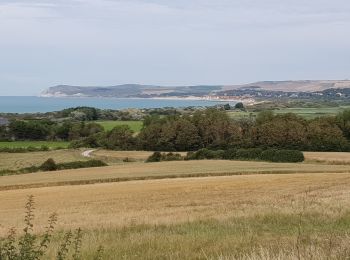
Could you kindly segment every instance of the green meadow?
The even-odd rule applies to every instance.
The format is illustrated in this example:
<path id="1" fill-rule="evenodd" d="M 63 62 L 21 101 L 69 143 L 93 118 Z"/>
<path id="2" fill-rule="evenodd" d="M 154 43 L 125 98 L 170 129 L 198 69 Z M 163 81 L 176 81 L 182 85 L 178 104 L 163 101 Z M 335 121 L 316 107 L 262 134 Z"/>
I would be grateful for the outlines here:
<path id="1" fill-rule="evenodd" d="M 59 141 L 11 141 L 9 142 L 0 142 L 0 148 L 25 148 L 32 147 L 39 148 L 42 146 L 47 146 L 47 147 L 52 149 L 61 148 L 68 148 L 69 144 L 69 142 Z"/>
<path id="2" fill-rule="evenodd" d="M 141 121 L 97 121 L 95 122 L 99 124 L 107 131 L 112 130 L 113 128 L 117 126 L 126 125 L 130 127 L 130 129 L 134 131 L 135 133 L 140 132 L 141 129 L 143 125 L 143 122 Z"/>

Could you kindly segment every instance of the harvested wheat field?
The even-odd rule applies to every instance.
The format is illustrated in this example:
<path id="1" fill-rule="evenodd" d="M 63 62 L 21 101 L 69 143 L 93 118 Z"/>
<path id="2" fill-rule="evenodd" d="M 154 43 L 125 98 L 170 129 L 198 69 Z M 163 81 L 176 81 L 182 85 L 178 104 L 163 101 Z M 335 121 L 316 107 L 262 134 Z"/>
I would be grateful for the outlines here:
<path id="1" fill-rule="evenodd" d="M 23 215 L 23 206 L 28 195 L 34 195 L 36 203 L 35 222 L 36 231 L 42 231 L 46 220 L 51 212 L 57 212 L 59 217 L 57 230 L 81 227 L 84 231 L 84 241 L 82 249 L 84 259 L 93 259 L 94 253 L 99 245 L 105 246 L 104 259 L 311 259 L 344 259 L 349 252 L 350 212 L 350 173 L 320 173 L 318 174 L 298 174 L 252 175 L 136 181 L 75 186 L 51 187 L 1 191 L 0 196 L 1 203 L 0 210 L 0 231 L 3 236 L 9 226 L 21 227 Z M 50 249 L 52 254 L 57 246 Z M 56 236 L 63 236 L 59 231 Z"/>
<path id="2" fill-rule="evenodd" d="M 100 150 L 96 150 L 90 155 L 96 159 L 100 159 L 109 163 L 119 163 L 125 161 L 126 159 L 130 161 L 140 162 L 144 162 L 151 154 L 152 156 L 152 152 L 144 151 L 120 151 Z"/>
<path id="3" fill-rule="evenodd" d="M 68 150 L 63 150 L 45 151 L 39 152 L 17 153 L 0 153 L 0 170 L 7 169 L 12 170 L 16 170 L 22 168 L 33 166 L 39 166 L 49 158 L 53 158 L 56 162 L 60 163 L 81 160 L 86 160 L 88 159 L 82 156 L 83 150 L 77 149 L 78 150 L 66 149 Z"/>
<path id="4" fill-rule="evenodd" d="M 263 162 L 241 161 L 209 160 L 201 161 L 179 161 L 155 163 L 134 163 L 105 167 L 58 171 L 54 172 L 42 172 L 27 174 L 7 176 L 0 177 L 0 190 L 37 187 L 67 185 L 89 184 L 107 182 L 113 182 L 148 179 L 176 178 L 183 177 L 194 177 L 217 176 L 250 174 L 307 173 L 319 173 L 326 172 L 331 173 L 346 172 L 350 172 L 349 166 L 345 165 L 329 165 L 297 163 L 273 163 Z"/>
<path id="5" fill-rule="evenodd" d="M 115 163 L 119 163 L 127 161 L 128 162 L 145 162 L 149 156 L 150 156 L 154 153 L 153 152 L 145 151 L 115 151 L 99 149 L 91 153 L 91 156 L 96 159 L 99 159 L 112 164 Z M 176 152 L 184 156 L 188 153 L 185 152 Z"/>
<path id="6" fill-rule="evenodd" d="M 332 164 L 350 164 L 350 153 L 344 152 L 304 152 L 304 154 L 306 162 L 314 162 Z"/>

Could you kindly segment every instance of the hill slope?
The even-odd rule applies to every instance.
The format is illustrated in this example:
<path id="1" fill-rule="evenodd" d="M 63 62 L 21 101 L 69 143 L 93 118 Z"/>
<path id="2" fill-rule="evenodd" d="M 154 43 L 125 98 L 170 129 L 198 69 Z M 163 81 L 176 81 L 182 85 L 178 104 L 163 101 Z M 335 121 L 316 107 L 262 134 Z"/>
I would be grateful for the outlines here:
<path id="1" fill-rule="evenodd" d="M 308 92 L 321 91 L 334 88 L 350 88 L 350 80 L 305 80 L 303 81 L 265 81 L 239 85 L 209 85 L 187 86 L 176 86 L 172 87 L 166 86 L 142 85 L 136 84 L 128 84 L 112 86 L 86 86 L 88 87 L 78 86 L 60 85 L 49 88 L 41 93 L 41 96 L 46 97 L 106 97 L 129 98 L 141 97 L 141 98 L 164 97 L 171 97 L 202 96 L 214 94 L 218 92 L 248 88 L 252 89 L 289 92 Z"/>

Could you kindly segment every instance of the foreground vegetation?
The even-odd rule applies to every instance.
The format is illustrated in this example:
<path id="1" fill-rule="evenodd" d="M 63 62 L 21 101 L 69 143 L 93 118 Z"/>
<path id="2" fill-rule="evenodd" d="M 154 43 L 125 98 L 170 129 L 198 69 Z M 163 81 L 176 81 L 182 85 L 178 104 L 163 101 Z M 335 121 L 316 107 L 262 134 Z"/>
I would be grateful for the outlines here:
<path id="1" fill-rule="evenodd" d="M 145 181 L 91 185 L 12 190 L 0 193 L 1 205 L 0 217 L 1 221 L 0 234 L 6 237 L 7 227 L 16 226 L 21 222 L 22 207 L 27 195 L 33 194 L 37 201 L 36 218 L 33 222 L 37 232 L 44 233 L 45 227 L 43 220 L 47 219 L 48 212 L 57 212 L 58 216 L 57 228 L 48 251 L 48 256 L 54 258 L 59 247 L 63 232 L 81 227 L 83 231 L 81 251 L 82 259 L 93 259 L 100 244 L 104 247 L 103 259 L 334 259 L 347 259 L 349 252 L 350 216 L 349 173 L 326 174 L 267 175 L 241 176 L 186 179 Z"/>

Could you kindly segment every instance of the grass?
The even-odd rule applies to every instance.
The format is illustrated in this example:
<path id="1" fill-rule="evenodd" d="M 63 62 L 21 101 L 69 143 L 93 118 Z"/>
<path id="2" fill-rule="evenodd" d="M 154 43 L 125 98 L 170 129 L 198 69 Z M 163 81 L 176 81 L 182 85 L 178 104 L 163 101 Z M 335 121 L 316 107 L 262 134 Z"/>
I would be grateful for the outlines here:
<path id="1" fill-rule="evenodd" d="M 223 176 L 253 174 L 276 174 L 281 173 L 285 174 L 292 173 L 318 173 L 327 172 L 329 173 L 350 172 L 348 165 L 333 165 L 311 164 L 275 163 L 244 161 L 225 161 L 217 160 L 213 161 L 207 160 L 202 161 L 177 161 L 157 163 L 127 163 L 123 165 L 118 165 L 100 168 L 91 168 L 83 169 L 58 171 L 54 173 L 48 173 L 44 172 L 12 176 L 4 176 L 0 177 L 0 190 L 51 186 L 80 185 L 88 184 L 140 180 L 192 177 L 219 176 Z"/>
<path id="2" fill-rule="evenodd" d="M 141 121 L 97 121 L 95 122 L 99 124 L 107 131 L 112 130 L 114 127 L 122 125 L 128 125 L 130 128 L 132 130 L 136 133 L 140 132 L 142 128 L 143 124 L 143 122 Z"/>
<path id="3" fill-rule="evenodd" d="M 53 151 L 34 152 L 26 153 L 0 153 L 0 170 L 8 169 L 11 170 L 16 170 L 32 166 L 39 166 L 49 158 L 53 158 L 57 163 L 61 163 L 75 161 L 87 160 L 88 158 L 81 156 L 82 150 L 55 150 Z"/>
<path id="4" fill-rule="evenodd" d="M 32 147 L 39 148 L 42 146 L 46 146 L 50 148 L 50 149 L 63 148 L 68 148 L 69 144 L 69 142 L 59 141 L 15 141 L 13 142 L 0 142 L 0 148 L 25 148 Z"/>
<path id="5" fill-rule="evenodd" d="M 287 108 L 279 110 L 275 110 L 276 115 L 277 114 L 294 113 L 299 115 L 307 119 L 311 119 L 316 117 L 325 116 L 333 116 L 345 110 L 345 109 L 349 109 L 349 107 L 331 107 L 329 108 Z"/>
<path id="6" fill-rule="evenodd" d="M 280 114 L 293 113 L 303 117 L 306 119 L 312 119 L 317 117 L 326 116 L 333 116 L 345 110 L 345 109 L 349 109 L 350 107 L 346 106 L 340 106 L 340 107 L 318 108 L 287 108 L 277 109 L 273 110 L 275 114 Z M 256 112 L 230 111 L 232 112 L 228 112 L 229 116 L 232 118 L 237 118 L 235 119 L 243 118 L 256 117 L 258 113 Z"/>
<path id="7" fill-rule="evenodd" d="M 0 209 L 0 234 L 5 235 L 7 227 L 16 226 L 21 228 L 23 207 L 27 195 L 34 194 L 36 201 L 36 218 L 34 222 L 37 232 L 43 232 L 45 225 L 42 221 L 52 212 L 58 212 L 58 230 L 68 230 L 80 227 L 84 230 L 82 253 L 84 259 L 93 259 L 92 254 L 100 244 L 105 248 L 104 259 L 345 259 L 349 256 L 350 212 L 350 173 L 323 174 L 258 175 L 138 181 L 92 185 L 53 187 L 4 191 L 0 193 L 1 204 Z M 55 241 L 51 252 L 52 256 L 57 246 Z M 63 233 L 57 232 L 56 237 L 60 237 Z"/>

